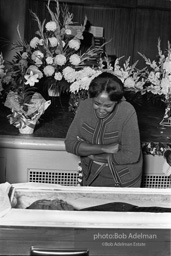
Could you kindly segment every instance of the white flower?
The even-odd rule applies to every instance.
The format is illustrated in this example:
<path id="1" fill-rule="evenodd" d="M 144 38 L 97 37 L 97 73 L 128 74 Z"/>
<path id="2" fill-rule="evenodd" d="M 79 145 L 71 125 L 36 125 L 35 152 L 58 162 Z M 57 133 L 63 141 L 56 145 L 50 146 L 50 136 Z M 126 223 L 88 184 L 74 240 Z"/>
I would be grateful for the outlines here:
<path id="1" fill-rule="evenodd" d="M 58 39 L 56 37 L 55 37 L 48 38 L 49 41 L 52 47 L 56 47 L 58 44 Z"/>
<path id="2" fill-rule="evenodd" d="M 87 90 L 89 89 L 89 86 L 93 78 L 94 80 L 94 77 L 93 77 L 84 77 L 81 81 L 80 85 L 80 89 Z"/>
<path id="3" fill-rule="evenodd" d="M 80 41 L 77 39 L 71 39 L 68 44 L 71 49 L 73 49 L 77 51 L 80 47 Z"/>
<path id="4" fill-rule="evenodd" d="M 51 22 L 46 23 L 45 28 L 46 26 L 47 31 L 55 31 L 57 28 L 57 26 L 55 22 L 53 21 L 49 21 Z"/>
<path id="5" fill-rule="evenodd" d="M 53 64 L 53 58 L 50 56 L 46 58 L 46 63 L 49 64 Z"/>
<path id="6" fill-rule="evenodd" d="M 68 35 L 71 35 L 72 33 L 71 29 L 65 29 L 65 33 Z"/>
<path id="7" fill-rule="evenodd" d="M 23 52 L 21 56 L 23 60 L 24 59 L 27 59 L 28 57 L 28 53 L 27 52 Z"/>
<path id="8" fill-rule="evenodd" d="M 80 56 L 79 58 L 78 54 L 74 54 L 70 56 L 69 60 L 72 65 L 78 65 L 81 61 Z"/>
<path id="9" fill-rule="evenodd" d="M 135 82 L 133 78 L 134 77 L 130 77 L 126 78 L 126 80 L 124 82 L 124 86 L 127 88 L 134 88 L 135 86 Z"/>
<path id="10" fill-rule="evenodd" d="M 39 45 L 43 46 L 44 44 L 44 40 L 42 39 L 39 40 Z"/>
<path id="11" fill-rule="evenodd" d="M 34 51 L 31 56 L 31 58 L 36 64 L 37 65 L 39 66 L 43 63 L 42 60 L 44 56 L 44 55 L 41 51 L 37 50 L 38 51 Z"/>
<path id="12" fill-rule="evenodd" d="M 34 86 L 36 82 L 39 82 L 38 78 L 38 74 L 33 74 L 32 70 L 30 73 L 30 74 L 24 76 L 24 78 L 28 81 L 25 82 L 26 86 L 28 83 L 30 86 Z"/>
<path id="13" fill-rule="evenodd" d="M 75 81 L 75 82 L 71 84 L 70 88 L 70 92 L 73 93 L 75 93 L 79 91 L 80 89 L 80 81 Z"/>
<path id="14" fill-rule="evenodd" d="M 76 77 L 76 73 L 75 69 L 74 69 L 70 67 L 65 67 L 67 68 L 63 69 L 63 73 L 65 80 L 69 82 L 70 83 L 74 82 L 74 81 Z"/>
<path id="15" fill-rule="evenodd" d="M 55 64 L 61 66 L 65 64 L 66 62 L 66 58 L 63 54 L 60 54 L 56 55 L 56 56 L 54 60 Z"/>
<path id="16" fill-rule="evenodd" d="M 30 42 L 30 46 L 35 49 L 39 43 L 39 38 L 38 37 L 34 37 Z"/>
<path id="17" fill-rule="evenodd" d="M 29 74 L 31 72 L 34 74 L 38 74 L 38 78 L 41 79 L 43 77 L 43 73 L 39 70 L 37 66 L 33 65 L 32 65 L 30 66 L 29 66 L 26 72 L 26 74 Z"/>
<path id="18" fill-rule="evenodd" d="M 163 63 L 163 68 L 167 73 L 171 73 L 171 61 L 168 60 Z"/>
<path id="19" fill-rule="evenodd" d="M 43 70 L 43 71 L 46 77 L 47 76 L 48 77 L 53 75 L 55 71 L 54 67 L 50 65 L 47 65 Z"/>
<path id="20" fill-rule="evenodd" d="M 143 87 L 145 83 L 145 81 L 146 80 L 142 79 L 136 83 L 135 86 L 137 89 L 143 91 Z M 144 93 L 145 93 L 145 92 L 144 91 Z"/>
<path id="21" fill-rule="evenodd" d="M 61 73 L 60 72 L 56 72 L 54 76 L 55 80 L 59 81 L 62 80 L 62 76 L 63 77 Z"/>
<path id="22" fill-rule="evenodd" d="M 171 87 L 171 82 L 170 82 L 168 77 L 164 77 L 161 81 L 161 90 L 164 95 L 167 95 L 168 91 L 168 88 Z"/>

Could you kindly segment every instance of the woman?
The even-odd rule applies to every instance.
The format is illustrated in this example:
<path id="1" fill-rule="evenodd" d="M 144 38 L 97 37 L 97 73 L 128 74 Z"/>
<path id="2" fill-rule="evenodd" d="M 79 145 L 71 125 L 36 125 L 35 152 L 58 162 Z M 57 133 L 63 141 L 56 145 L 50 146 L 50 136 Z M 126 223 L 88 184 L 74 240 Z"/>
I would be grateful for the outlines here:
<path id="1" fill-rule="evenodd" d="M 124 99 L 123 95 L 124 93 L 123 85 L 120 79 L 119 79 L 111 73 L 104 72 L 97 77 L 93 79 L 89 87 L 89 98 L 81 102 L 74 119 L 68 131 L 65 142 L 67 152 L 80 156 L 83 173 L 83 186 L 125 187 L 140 187 L 142 171 L 142 159 L 140 139 L 137 117 L 134 107 Z"/>

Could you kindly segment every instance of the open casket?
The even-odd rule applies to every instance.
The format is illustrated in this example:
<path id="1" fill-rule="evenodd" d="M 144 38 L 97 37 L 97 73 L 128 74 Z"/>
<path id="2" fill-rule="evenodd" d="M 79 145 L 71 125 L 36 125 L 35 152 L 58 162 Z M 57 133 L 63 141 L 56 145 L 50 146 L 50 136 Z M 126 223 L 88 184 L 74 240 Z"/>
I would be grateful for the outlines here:
<path id="1" fill-rule="evenodd" d="M 0 225 L 1 233 L 0 244 L 2 249 L 3 255 L 7 255 L 12 250 L 17 255 L 29 255 L 30 246 L 45 246 L 50 247 L 80 249 L 84 248 L 88 249 L 91 255 L 156 255 L 170 255 L 171 206 L 171 189 L 122 188 L 88 187 L 69 187 L 57 185 L 29 183 L 19 184 L 13 184 L 12 199 L 12 208 L 0 218 Z M 34 206 L 35 202 L 44 202 L 46 207 L 29 208 L 31 205 Z M 54 202 L 53 207 L 47 207 Z"/>

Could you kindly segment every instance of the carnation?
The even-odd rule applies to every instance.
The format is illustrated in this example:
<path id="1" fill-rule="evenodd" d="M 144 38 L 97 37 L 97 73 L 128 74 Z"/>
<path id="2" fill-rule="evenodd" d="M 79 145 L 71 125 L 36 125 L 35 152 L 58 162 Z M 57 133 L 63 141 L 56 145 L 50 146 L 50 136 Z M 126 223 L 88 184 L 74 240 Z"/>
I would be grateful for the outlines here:
<path id="1" fill-rule="evenodd" d="M 63 71 L 64 79 L 65 77 L 66 81 L 68 81 L 70 83 L 74 82 L 74 81 L 76 77 L 76 73 L 75 69 L 74 69 L 70 67 L 66 67 Z"/>
<path id="2" fill-rule="evenodd" d="M 30 46 L 35 49 L 39 43 L 39 38 L 38 37 L 34 37 L 30 42 Z"/>
<path id="3" fill-rule="evenodd" d="M 60 72 L 56 72 L 54 76 L 55 80 L 59 81 L 62 80 L 62 74 Z"/>
<path id="4" fill-rule="evenodd" d="M 59 65 L 60 66 L 64 65 L 66 62 L 66 57 L 62 54 L 58 54 L 55 58 L 54 60 L 55 64 Z"/>
<path id="5" fill-rule="evenodd" d="M 43 71 L 46 77 L 47 76 L 48 77 L 53 75 L 55 71 L 54 67 L 50 65 L 47 65 L 43 70 Z"/>
<path id="6" fill-rule="evenodd" d="M 81 61 L 80 57 L 76 54 L 74 54 L 70 56 L 69 60 L 72 65 L 78 65 Z"/>
<path id="7" fill-rule="evenodd" d="M 70 48 L 76 50 L 77 51 L 80 47 L 80 40 L 76 39 L 71 39 L 73 40 L 70 40 L 68 44 Z"/>
<path id="8" fill-rule="evenodd" d="M 46 63 L 49 64 L 53 64 L 53 58 L 50 56 L 46 58 Z"/>
<path id="9" fill-rule="evenodd" d="M 45 28 L 46 26 L 47 31 L 55 31 L 57 28 L 57 26 L 55 22 L 53 21 L 49 21 L 51 22 L 46 23 Z"/>

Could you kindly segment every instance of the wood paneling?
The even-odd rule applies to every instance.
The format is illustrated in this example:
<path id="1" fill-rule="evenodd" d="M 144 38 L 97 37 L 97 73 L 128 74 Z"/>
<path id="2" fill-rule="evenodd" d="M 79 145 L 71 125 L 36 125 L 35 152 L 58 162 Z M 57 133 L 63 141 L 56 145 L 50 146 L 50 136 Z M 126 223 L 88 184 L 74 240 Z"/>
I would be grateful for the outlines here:
<path id="1" fill-rule="evenodd" d="M 108 55 L 113 55 L 118 57 L 125 56 L 124 60 L 131 56 L 131 61 L 132 63 L 139 59 L 139 63 L 138 64 L 140 68 L 144 64 L 142 59 L 138 54 L 138 52 L 145 54 L 150 58 L 154 59 L 157 54 L 157 41 L 160 36 L 161 42 L 161 46 L 165 49 L 167 47 L 167 43 L 171 38 L 171 34 L 170 30 L 171 24 L 171 2 L 166 0 L 151 1 L 133 0 L 129 1 L 127 0 L 117 1 L 119 0 L 111 1 L 85 1 L 68 1 L 60 1 L 60 3 L 67 3 L 69 10 L 74 16 L 73 20 L 79 24 L 83 24 L 85 14 L 94 26 L 99 26 L 104 28 L 104 35 L 106 42 L 110 42 L 106 46 L 106 51 Z M 28 3 L 27 9 L 32 9 L 42 20 L 47 17 L 47 12 L 46 8 L 47 0 L 42 1 L 38 0 L 30 0 Z M 30 40 L 33 36 L 37 28 L 36 22 L 31 20 L 30 12 L 27 11 L 25 33 L 26 40 Z M 50 3 L 53 10 L 55 3 L 54 1 Z"/>

